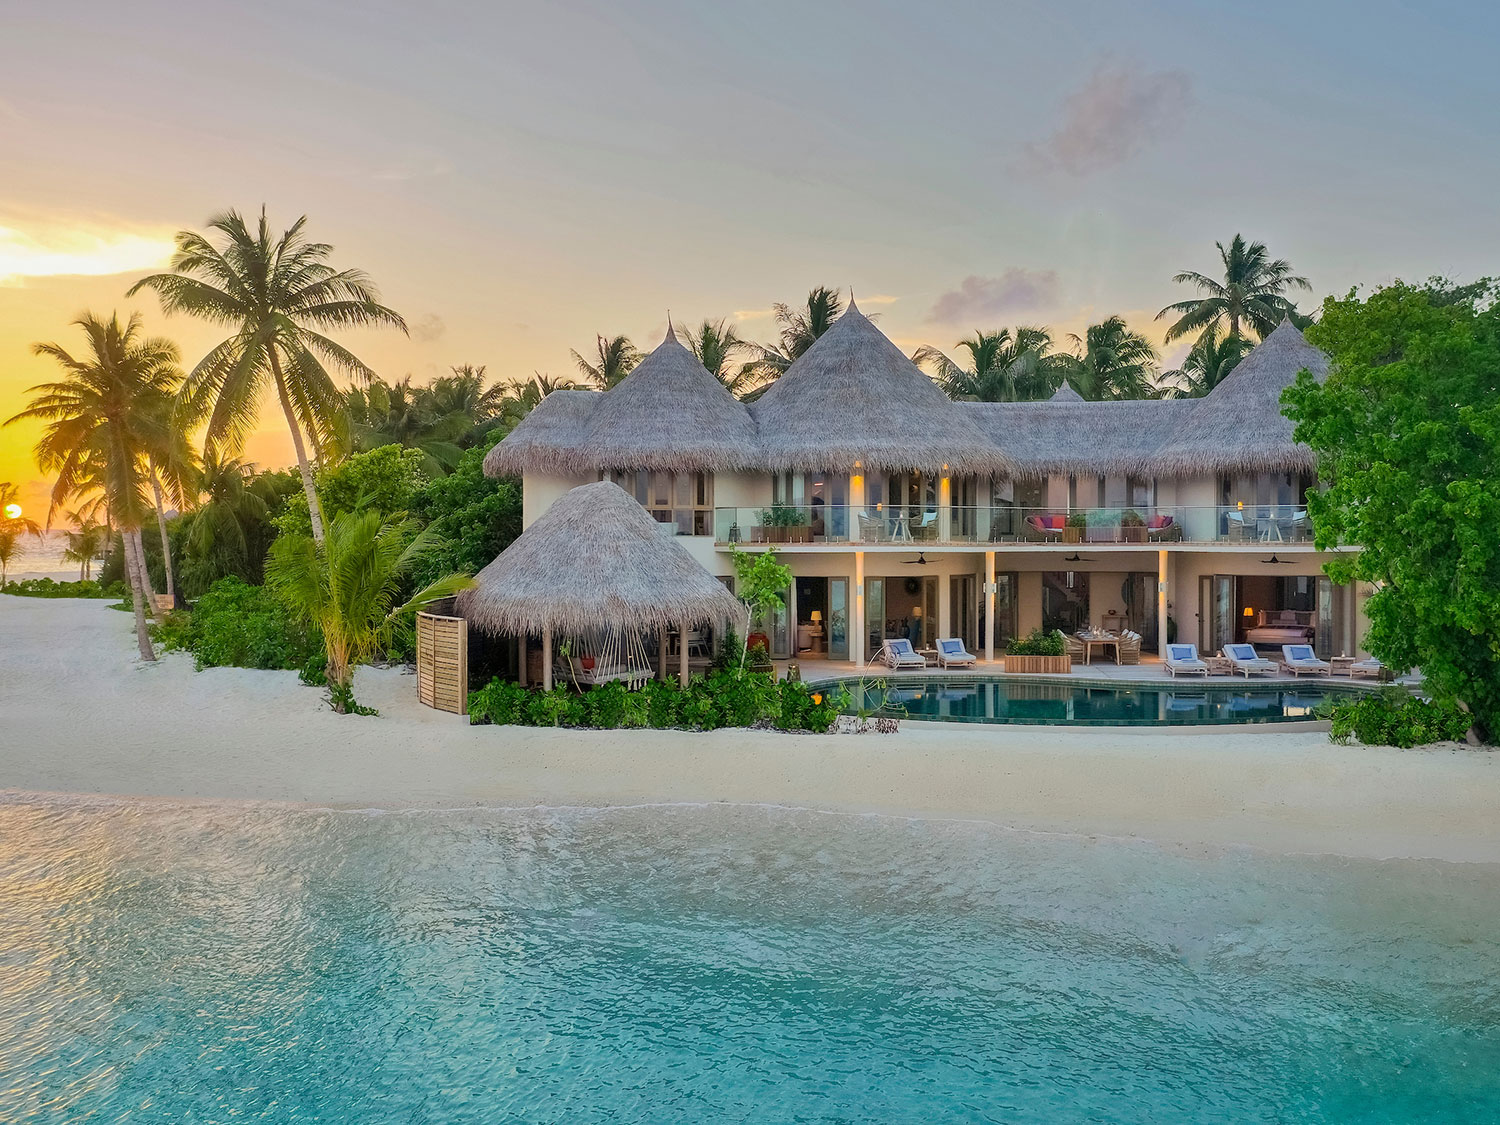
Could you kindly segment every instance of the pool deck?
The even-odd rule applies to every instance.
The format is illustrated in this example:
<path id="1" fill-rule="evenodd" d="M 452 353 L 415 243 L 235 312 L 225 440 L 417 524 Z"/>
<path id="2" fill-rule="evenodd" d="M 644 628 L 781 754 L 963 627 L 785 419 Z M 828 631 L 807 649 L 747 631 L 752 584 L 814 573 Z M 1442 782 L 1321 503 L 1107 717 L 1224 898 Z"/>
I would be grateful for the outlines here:
<path id="1" fill-rule="evenodd" d="M 1361 689 L 1381 686 L 1373 679 L 1344 676 L 1293 676 L 1281 673 L 1248 677 L 1239 674 L 1170 676 L 1155 654 L 1142 654 L 1139 665 L 1119 665 L 1109 661 L 1098 661 L 1088 664 L 1074 663 L 1069 677 L 1080 682 L 1104 682 L 1128 684 L 1194 683 L 1229 684 L 1304 684 L 1353 686 Z M 972 667 L 943 668 L 931 661 L 926 669 L 894 670 L 882 664 L 857 665 L 848 661 L 835 661 L 817 657 L 800 657 L 795 661 L 779 660 L 775 662 L 778 674 L 784 676 L 790 663 L 799 663 L 801 679 L 808 682 L 863 676 L 883 678 L 928 678 L 952 675 L 1000 675 L 1006 673 L 1003 659 L 988 661 L 981 659 Z M 1064 679 L 1063 673 L 1027 674 L 1028 678 Z M 1406 686 L 1419 686 L 1419 677 L 1407 676 L 1395 681 Z"/>

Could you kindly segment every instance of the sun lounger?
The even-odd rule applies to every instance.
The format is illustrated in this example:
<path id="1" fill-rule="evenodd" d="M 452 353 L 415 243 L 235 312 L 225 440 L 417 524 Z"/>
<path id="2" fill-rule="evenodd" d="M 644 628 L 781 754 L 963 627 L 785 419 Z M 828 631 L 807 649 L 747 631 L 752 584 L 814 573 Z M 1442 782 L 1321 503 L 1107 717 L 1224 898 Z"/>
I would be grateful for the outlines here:
<path id="1" fill-rule="evenodd" d="M 1276 663 L 1259 656 L 1253 645 L 1246 643 L 1236 643 L 1224 645 L 1221 651 L 1223 656 L 1230 661 L 1232 671 L 1244 674 L 1247 679 L 1253 674 L 1275 675 L 1278 670 Z"/>
<path id="2" fill-rule="evenodd" d="M 894 669 L 909 668 L 924 668 L 928 665 L 926 659 L 915 652 L 909 640 L 902 638 L 887 639 L 874 659 Z"/>
<path id="3" fill-rule="evenodd" d="M 1174 678 L 1179 674 L 1193 674 L 1208 675 L 1209 668 L 1198 656 L 1195 644 L 1167 644 L 1163 663 L 1165 668 Z"/>
<path id="4" fill-rule="evenodd" d="M 936 646 L 938 664 L 943 667 L 966 666 L 974 666 L 977 660 L 975 656 L 967 651 L 962 640 L 956 638 L 938 639 Z"/>
<path id="5" fill-rule="evenodd" d="M 1303 644 L 1289 644 L 1282 647 L 1283 656 L 1282 665 L 1283 669 L 1295 676 L 1303 674 L 1326 675 L 1331 672 L 1331 665 L 1316 657 L 1312 646 Z"/>
<path id="6" fill-rule="evenodd" d="M 1356 662 L 1350 666 L 1349 673 L 1351 678 L 1364 677 L 1370 677 L 1378 680 L 1386 677 L 1389 673 L 1389 669 L 1380 661 L 1372 657 L 1363 661 Z"/>

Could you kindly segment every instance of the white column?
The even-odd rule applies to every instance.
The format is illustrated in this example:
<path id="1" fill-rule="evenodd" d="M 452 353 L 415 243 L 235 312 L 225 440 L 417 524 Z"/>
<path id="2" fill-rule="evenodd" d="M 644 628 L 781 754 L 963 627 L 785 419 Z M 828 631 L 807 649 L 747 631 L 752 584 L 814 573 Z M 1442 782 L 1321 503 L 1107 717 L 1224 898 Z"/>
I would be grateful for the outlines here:
<path id="1" fill-rule="evenodd" d="M 986 607 L 984 644 L 985 648 L 985 661 L 990 662 L 994 660 L 996 589 L 995 552 L 993 550 L 985 552 L 985 603 Z"/>
<path id="2" fill-rule="evenodd" d="M 1161 548 L 1158 552 L 1158 652 L 1165 655 L 1167 642 L 1168 596 L 1168 552 Z"/>
<path id="3" fill-rule="evenodd" d="M 864 551 L 855 551 L 854 556 L 855 568 L 852 622 L 849 640 L 850 659 L 858 668 L 865 663 L 865 640 L 867 631 L 865 626 Z"/>
<path id="4" fill-rule="evenodd" d="M 679 682 L 682 687 L 687 687 L 690 678 L 689 664 L 688 626 L 685 621 L 679 624 Z"/>
<path id="5" fill-rule="evenodd" d="M 550 626 L 544 626 L 542 633 L 542 684 L 543 690 L 550 691 L 553 686 L 552 655 L 552 640 Z"/>
<path id="6" fill-rule="evenodd" d="M 952 608 L 951 601 L 952 586 L 951 577 L 942 574 L 938 579 L 938 604 L 937 608 L 938 626 L 938 637 L 951 637 Z"/>

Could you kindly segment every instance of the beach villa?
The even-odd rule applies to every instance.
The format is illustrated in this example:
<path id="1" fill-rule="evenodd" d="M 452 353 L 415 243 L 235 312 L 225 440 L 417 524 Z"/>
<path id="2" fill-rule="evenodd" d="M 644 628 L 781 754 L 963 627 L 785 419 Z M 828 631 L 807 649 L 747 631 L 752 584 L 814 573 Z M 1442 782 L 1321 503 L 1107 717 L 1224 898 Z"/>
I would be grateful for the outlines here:
<path id="1" fill-rule="evenodd" d="M 1212 393 L 1201 399 L 1090 402 L 1065 387 L 1046 402 L 954 402 L 851 303 L 847 312 L 755 402 L 738 402 L 671 332 L 630 375 L 609 391 L 563 390 L 549 395 L 485 458 L 486 473 L 521 477 L 526 527 L 578 485 L 611 480 L 632 497 L 709 572 L 733 587 L 733 551 L 773 551 L 794 573 L 783 612 L 764 624 L 773 657 L 864 663 L 890 639 L 931 650 L 939 638 L 958 638 L 984 662 L 1003 654 L 1008 639 L 1037 629 L 1133 631 L 1149 655 L 1170 639 L 1192 642 L 1206 655 L 1241 641 L 1279 652 L 1284 643 L 1309 643 L 1319 657 L 1355 652 L 1364 628 L 1358 591 L 1330 583 L 1313 541 L 1304 498 L 1316 485 L 1314 455 L 1293 440 L 1278 397 L 1303 368 L 1321 377 L 1328 362 L 1289 321 L 1272 332 Z M 573 567 L 594 567 L 582 540 Z"/>

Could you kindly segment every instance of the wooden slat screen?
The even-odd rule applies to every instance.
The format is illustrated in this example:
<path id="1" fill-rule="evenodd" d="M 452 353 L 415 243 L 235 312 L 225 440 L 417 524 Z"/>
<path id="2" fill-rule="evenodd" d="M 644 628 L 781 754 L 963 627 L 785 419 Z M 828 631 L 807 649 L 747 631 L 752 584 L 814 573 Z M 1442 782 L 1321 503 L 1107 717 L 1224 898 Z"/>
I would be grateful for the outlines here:
<path id="1" fill-rule="evenodd" d="M 416 617 L 417 645 L 417 672 L 419 699 L 422 704 L 440 710 L 461 714 L 467 711 L 467 622 L 464 618 L 418 613 Z"/>

